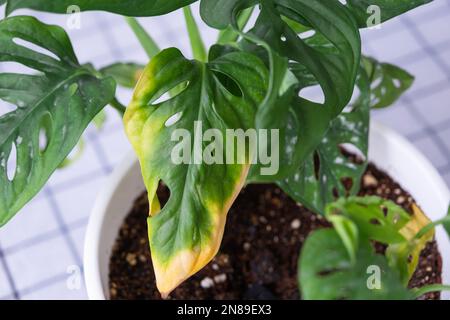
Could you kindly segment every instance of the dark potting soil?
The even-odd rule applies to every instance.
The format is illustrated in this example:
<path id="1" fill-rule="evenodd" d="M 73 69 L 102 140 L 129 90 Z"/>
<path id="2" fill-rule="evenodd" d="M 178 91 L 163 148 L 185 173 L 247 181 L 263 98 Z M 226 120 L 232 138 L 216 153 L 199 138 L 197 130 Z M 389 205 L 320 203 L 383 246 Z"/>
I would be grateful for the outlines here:
<path id="1" fill-rule="evenodd" d="M 300 299 L 297 283 L 297 262 L 300 250 L 310 232 L 330 225 L 322 218 L 312 213 L 288 197 L 276 185 L 248 185 L 240 194 L 229 213 L 225 232 L 220 251 L 211 263 L 172 292 L 170 298 L 177 299 Z M 136 201 L 131 211 L 122 226 L 115 244 L 110 262 L 110 295 L 112 299 L 161 299 L 156 286 L 150 255 L 147 233 L 148 200 L 145 192 Z M 392 200 L 410 212 L 413 200 L 410 195 L 388 176 L 370 164 L 362 180 L 361 195 L 376 195 Z M 419 265 L 410 283 L 410 287 L 418 287 L 428 284 L 441 283 L 442 261 L 435 242 L 430 242 L 421 254 Z M 167 188 L 161 186 L 157 192 L 162 204 L 170 197 Z M 440 293 L 430 293 L 420 299 L 440 299 Z M 382 252 L 384 248 L 377 245 L 377 251 Z"/>

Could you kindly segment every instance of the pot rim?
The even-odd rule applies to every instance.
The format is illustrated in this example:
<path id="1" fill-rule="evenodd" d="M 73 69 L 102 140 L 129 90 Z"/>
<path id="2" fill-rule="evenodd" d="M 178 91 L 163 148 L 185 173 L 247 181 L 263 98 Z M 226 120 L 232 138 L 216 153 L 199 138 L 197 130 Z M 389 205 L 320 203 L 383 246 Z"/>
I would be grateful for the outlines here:
<path id="1" fill-rule="evenodd" d="M 84 253 L 84 267 L 85 281 L 88 297 L 92 300 L 105 300 L 107 296 L 103 289 L 101 273 L 99 261 L 100 251 L 101 234 L 104 229 L 105 219 L 108 213 L 107 209 L 118 188 L 126 176 L 129 175 L 137 161 L 135 154 L 131 151 L 118 166 L 107 180 L 104 187 L 100 192 L 97 198 L 89 220 L 85 236 Z M 433 196 L 438 203 L 449 203 L 450 199 L 450 191 L 443 179 L 427 158 L 402 136 L 391 129 L 383 125 L 376 122 L 371 122 L 371 134 L 377 134 L 385 137 L 394 148 L 399 148 L 413 156 L 416 165 L 421 166 L 422 171 L 427 172 L 427 178 L 432 181 L 440 192 L 434 193 Z M 390 175 L 389 169 L 380 167 Z M 372 159 L 371 153 L 369 150 L 369 159 Z M 401 185 L 407 190 L 408 186 Z"/>

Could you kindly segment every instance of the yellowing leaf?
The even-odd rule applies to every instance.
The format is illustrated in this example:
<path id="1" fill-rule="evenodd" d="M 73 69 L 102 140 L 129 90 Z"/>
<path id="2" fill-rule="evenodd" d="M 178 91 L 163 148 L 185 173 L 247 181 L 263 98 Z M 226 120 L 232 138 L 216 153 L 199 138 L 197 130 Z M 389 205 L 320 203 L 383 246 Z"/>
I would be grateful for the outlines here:
<path id="1" fill-rule="evenodd" d="M 208 63 L 187 60 L 177 49 L 168 49 L 155 56 L 145 69 L 135 91 L 133 99 L 124 117 L 126 132 L 139 158 L 151 208 L 148 227 L 152 258 L 159 290 L 165 296 L 186 279 L 206 265 L 217 253 L 223 235 L 227 213 L 245 182 L 253 156 L 249 148 L 243 153 L 233 151 L 236 156 L 235 161 L 229 164 L 214 163 L 208 164 L 196 158 L 196 142 L 202 131 L 213 129 L 222 137 L 227 137 L 227 130 L 239 129 L 246 130 L 253 127 L 255 114 L 267 91 L 268 71 L 258 58 L 248 53 L 234 52 L 220 56 Z M 160 180 L 170 188 L 170 198 L 161 210 L 156 194 Z M 191 153 L 185 162 L 174 161 L 174 152 L 182 141 L 187 142 L 187 148 L 182 148 L 183 160 L 186 152 Z M 235 138 L 224 140 L 222 146 L 231 141 L 236 148 Z M 219 154 L 222 163 L 226 163 L 225 154 Z M 201 141 L 197 145 L 204 147 L 209 143 Z M 169 98 L 169 92 L 177 94 Z"/>
<path id="2" fill-rule="evenodd" d="M 434 236 L 434 229 L 430 229 L 426 234 L 418 238 L 416 236 L 423 228 L 431 223 L 429 219 L 418 206 L 414 204 L 412 205 L 413 213 L 409 222 L 399 231 L 406 240 L 405 242 L 390 245 L 387 249 L 386 254 L 390 265 L 400 271 L 401 277 L 404 284 L 408 283 L 415 271 L 419 262 L 420 254 L 426 246 L 428 242 L 433 240 Z"/>

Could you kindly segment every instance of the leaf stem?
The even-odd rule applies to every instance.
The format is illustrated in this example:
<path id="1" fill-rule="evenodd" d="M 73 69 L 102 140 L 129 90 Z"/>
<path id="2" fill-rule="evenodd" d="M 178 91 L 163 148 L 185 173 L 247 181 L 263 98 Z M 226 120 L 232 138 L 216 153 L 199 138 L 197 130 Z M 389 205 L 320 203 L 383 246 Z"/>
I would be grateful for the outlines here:
<path id="1" fill-rule="evenodd" d="M 413 290 L 414 296 L 416 299 L 420 297 L 425 294 L 433 292 L 444 291 L 450 291 L 450 285 L 446 285 L 434 284 L 435 285 L 430 285 L 419 288 Z"/>
<path id="2" fill-rule="evenodd" d="M 429 224 L 424 227 L 416 234 L 415 239 L 419 239 L 426 234 L 431 230 L 437 226 L 445 224 L 450 223 L 450 216 L 448 216 L 444 218 L 436 221 Z"/>
<path id="3" fill-rule="evenodd" d="M 110 106 L 117 110 L 122 117 L 123 117 L 126 110 L 126 108 L 123 104 L 119 102 L 117 98 L 115 98 L 109 103 L 110 105 Z"/>
<path id="4" fill-rule="evenodd" d="M 125 17 L 125 19 L 128 24 L 134 33 L 144 49 L 150 59 L 160 52 L 160 49 L 154 40 L 150 35 L 134 17 Z"/>
<path id="5" fill-rule="evenodd" d="M 194 17 L 193 16 L 190 7 L 186 5 L 183 10 L 184 15 L 188 32 L 193 53 L 195 59 L 203 62 L 207 62 L 207 55 L 204 43 L 201 36 L 200 31 Z"/>
<path id="6" fill-rule="evenodd" d="M 219 34 L 217 41 L 218 44 L 225 44 L 229 43 L 236 42 L 239 37 L 239 33 L 235 31 L 233 27 L 229 26 L 229 27 L 221 31 Z M 237 23 L 239 30 L 240 30 L 244 29 L 251 17 L 255 7 L 251 7 L 244 10 L 240 13 L 238 19 Z"/>

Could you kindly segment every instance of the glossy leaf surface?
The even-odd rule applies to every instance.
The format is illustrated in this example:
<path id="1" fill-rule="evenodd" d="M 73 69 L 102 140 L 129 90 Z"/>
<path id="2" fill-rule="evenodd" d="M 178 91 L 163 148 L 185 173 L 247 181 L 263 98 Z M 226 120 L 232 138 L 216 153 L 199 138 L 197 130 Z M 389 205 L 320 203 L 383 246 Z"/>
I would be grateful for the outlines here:
<path id="1" fill-rule="evenodd" d="M 13 110 L 0 117 L 0 225 L 4 224 L 34 196 L 43 186 L 50 176 L 66 158 L 77 143 L 84 130 L 91 121 L 114 96 L 116 84 L 112 78 L 103 78 L 90 68 L 79 65 L 68 36 L 62 28 L 43 24 L 33 17 L 17 16 L 0 21 L 0 61 L 18 63 L 33 70 L 30 74 L 0 73 L 0 99 L 14 106 Z"/>

